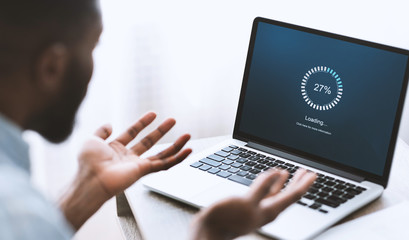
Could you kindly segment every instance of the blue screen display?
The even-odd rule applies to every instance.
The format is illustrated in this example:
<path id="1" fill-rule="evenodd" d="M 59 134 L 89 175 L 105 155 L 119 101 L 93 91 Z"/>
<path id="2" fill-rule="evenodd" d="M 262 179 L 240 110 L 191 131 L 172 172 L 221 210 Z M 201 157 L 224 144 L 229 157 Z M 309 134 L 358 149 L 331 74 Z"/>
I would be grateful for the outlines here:
<path id="1" fill-rule="evenodd" d="M 406 55 L 323 36 L 261 22 L 258 25 L 247 83 L 238 130 L 244 133 L 327 159 L 335 162 L 381 176 L 384 170 L 389 146 L 408 59 Z"/>

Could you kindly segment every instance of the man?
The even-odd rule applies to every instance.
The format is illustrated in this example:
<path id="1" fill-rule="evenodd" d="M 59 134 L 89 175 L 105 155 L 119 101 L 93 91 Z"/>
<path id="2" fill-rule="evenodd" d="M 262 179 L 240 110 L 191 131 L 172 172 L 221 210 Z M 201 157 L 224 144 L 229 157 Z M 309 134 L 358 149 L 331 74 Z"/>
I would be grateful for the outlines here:
<path id="1" fill-rule="evenodd" d="M 124 190 L 144 175 L 169 168 L 182 161 L 191 153 L 191 149 L 182 149 L 191 136 L 184 134 L 170 147 L 149 158 L 138 157 L 145 152 L 173 127 L 175 120 L 169 119 L 135 145 L 127 146 L 138 134 L 157 117 L 154 113 L 148 113 L 113 141 L 105 141 L 112 133 L 112 126 L 106 125 L 96 130 L 95 137 L 86 142 L 79 156 L 79 170 L 70 188 L 61 198 L 57 207 L 48 202 L 30 183 L 30 168 L 27 145 L 21 138 L 22 131 L 29 129 L 37 132 L 50 141 L 56 143 L 61 142 L 69 136 L 73 128 L 76 112 L 86 93 L 93 68 L 92 53 L 102 30 L 101 17 L 96 0 L 0 0 L 0 200 L 0 239 L 68 239 L 109 199 Z M 285 171 L 271 171 L 259 177 L 246 196 L 227 199 L 199 213 L 192 224 L 191 239 L 230 239 L 249 232 L 271 221 L 284 209 L 302 196 L 314 180 L 316 175 L 302 170 L 295 175 L 292 181 L 285 190 L 280 191 L 288 175 Z"/>

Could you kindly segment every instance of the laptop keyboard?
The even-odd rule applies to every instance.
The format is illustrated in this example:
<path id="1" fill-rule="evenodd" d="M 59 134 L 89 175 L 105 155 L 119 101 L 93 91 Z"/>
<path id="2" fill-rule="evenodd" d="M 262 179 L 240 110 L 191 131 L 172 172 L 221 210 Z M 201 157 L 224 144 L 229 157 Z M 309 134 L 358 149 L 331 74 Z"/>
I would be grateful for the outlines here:
<path id="1" fill-rule="evenodd" d="M 248 149 L 232 145 L 230 145 L 201 160 L 190 165 L 190 166 L 220 177 L 248 186 L 251 185 L 254 180 L 259 174 L 272 168 L 286 169 L 289 173 L 289 178 L 284 185 L 286 185 L 290 182 L 294 174 L 299 167 L 291 163 L 287 162 L 252 151 Z M 325 214 L 329 211 L 338 207 L 367 189 L 320 173 L 317 173 L 317 179 L 304 196 L 297 202 L 299 205 L 311 208 Z"/>

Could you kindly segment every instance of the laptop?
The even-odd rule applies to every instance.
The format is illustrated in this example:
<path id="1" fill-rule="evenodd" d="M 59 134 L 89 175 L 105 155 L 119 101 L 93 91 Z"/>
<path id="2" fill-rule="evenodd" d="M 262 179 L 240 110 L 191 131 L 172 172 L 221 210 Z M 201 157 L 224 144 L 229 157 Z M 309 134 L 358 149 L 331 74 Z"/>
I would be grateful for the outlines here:
<path id="1" fill-rule="evenodd" d="M 272 222 L 259 229 L 260 233 L 280 239 L 310 239 L 348 215 L 379 197 L 387 186 L 408 80 L 408 51 L 393 47 L 263 18 L 255 18 L 253 25 L 234 129 L 231 138 L 189 158 L 175 168 L 145 177 L 142 182 L 148 189 L 199 208 L 206 207 L 223 198 L 245 194 L 257 175 L 271 168 L 280 168 L 288 170 L 291 177 L 297 169 L 303 168 L 317 173 L 318 177 L 313 185 L 303 197 L 284 211 Z"/>

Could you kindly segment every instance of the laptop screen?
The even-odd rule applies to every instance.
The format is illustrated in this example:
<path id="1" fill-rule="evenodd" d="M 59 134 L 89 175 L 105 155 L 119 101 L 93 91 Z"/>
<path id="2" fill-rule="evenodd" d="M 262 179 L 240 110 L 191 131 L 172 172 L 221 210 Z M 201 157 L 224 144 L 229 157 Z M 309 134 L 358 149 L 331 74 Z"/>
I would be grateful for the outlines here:
<path id="1" fill-rule="evenodd" d="M 383 176 L 388 157 L 392 158 L 401 111 L 402 104 L 407 83 L 406 74 L 408 62 L 407 52 L 403 50 L 323 32 L 258 18 L 255 21 L 235 128 L 235 132 L 251 140 L 327 163 L 359 170 L 378 176 Z"/>

